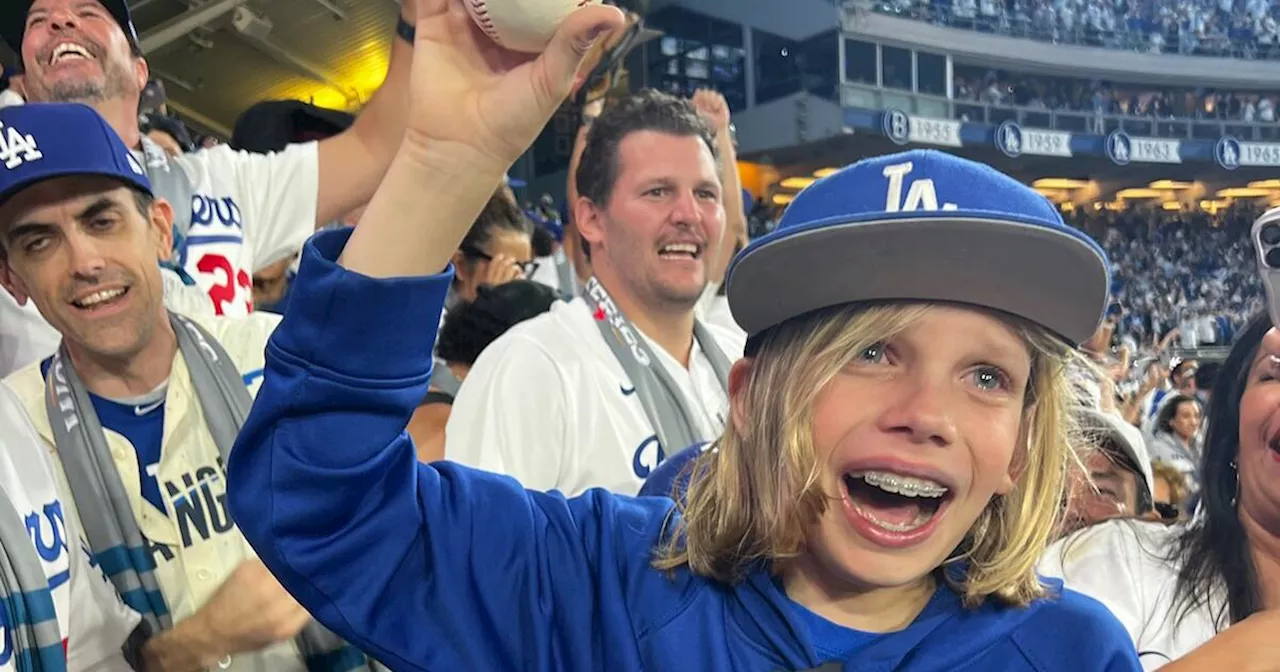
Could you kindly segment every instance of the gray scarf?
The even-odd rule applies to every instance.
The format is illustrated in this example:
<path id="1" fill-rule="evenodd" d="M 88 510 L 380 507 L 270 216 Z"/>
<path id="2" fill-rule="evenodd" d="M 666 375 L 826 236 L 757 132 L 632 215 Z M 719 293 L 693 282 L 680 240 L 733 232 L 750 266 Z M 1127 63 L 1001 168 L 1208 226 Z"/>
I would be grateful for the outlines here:
<path id="1" fill-rule="evenodd" d="M 556 269 L 560 292 L 568 301 L 575 297 L 577 293 L 577 284 L 574 270 L 572 265 L 569 261 L 563 247 L 560 247 L 555 250 L 552 256 Z"/>
<path id="2" fill-rule="evenodd" d="M 174 271 L 189 287 L 196 282 L 186 272 L 184 268 L 186 257 L 186 240 L 192 222 L 194 189 L 185 171 L 175 163 L 171 163 L 163 148 L 143 134 L 141 141 L 142 166 L 151 184 L 154 195 L 169 202 L 173 210 L 173 232 L 172 255 L 168 261 L 161 262 L 161 267 Z"/>
<path id="3" fill-rule="evenodd" d="M 70 360 L 64 344 L 53 358 L 46 380 L 46 405 L 55 441 L 87 538 L 96 558 L 125 603 L 140 614 L 152 633 L 172 628 L 173 623 L 155 573 L 155 564 L 145 544 L 128 496 L 111 457 L 105 435 L 86 388 L 73 367 L 65 363 Z M 168 315 L 209 431 L 225 463 L 237 435 L 253 403 L 233 360 L 215 339 L 191 319 L 172 313 Z M 366 667 L 365 656 L 314 621 L 298 636 L 297 643 L 311 672 L 345 672 Z"/>
<path id="4" fill-rule="evenodd" d="M 663 449 L 673 452 L 717 438 L 703 436 L 695 419 L 695 412 L 674 379 L 662 364 L 656 361 L 656 355 L 622 312 L 618 309 L 605 289 L 593 276 L 585 285 L 582 297 L 596 316 L 596 322 L 605 341 L 628 376 Z M 702 322 L 694 320 L 694 337 L 716 373 L 722 388 L 726 390 L 731 363 Z"/>
<path id="5" fill-rule="evenodd" d="M 66 660 L 54 603 L 47 579 L 22 518 L 4 492 L 0 489 L 0 628 L 6 629 L 12 648 L 12 660 L 18 672 L 66 672 Z M 71 552 L 78 552 L 73 543 Z"/>

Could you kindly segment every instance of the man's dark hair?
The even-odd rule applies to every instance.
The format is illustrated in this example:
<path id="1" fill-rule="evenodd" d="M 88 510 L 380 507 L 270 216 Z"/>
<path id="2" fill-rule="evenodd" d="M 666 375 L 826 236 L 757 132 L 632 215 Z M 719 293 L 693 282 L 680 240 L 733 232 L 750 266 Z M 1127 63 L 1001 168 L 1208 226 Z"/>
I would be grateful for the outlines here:
<path id="1" fill-rule="evenodd" d="M 594 121 L 588 134 L 575 178 L 579 195 L 602 207 L 608 203 L 619 174 L 619 147 L 623 140 L 633 132 L 652 131 L 679 136 L 692 136 L 702 139 L 714 157 L 718 158 L 713 132 L 698 113 L 690 101 L 657 91 L 648 89 L 607 105 L 601 115 Z"/>
<path id="2" fill-rule="evenodd" d="M 130 189 L 138 213 L 145 219 L 149 219 L 151 207 L 154 203 L 155 199 L 153 195 L 135 187 Z"/>

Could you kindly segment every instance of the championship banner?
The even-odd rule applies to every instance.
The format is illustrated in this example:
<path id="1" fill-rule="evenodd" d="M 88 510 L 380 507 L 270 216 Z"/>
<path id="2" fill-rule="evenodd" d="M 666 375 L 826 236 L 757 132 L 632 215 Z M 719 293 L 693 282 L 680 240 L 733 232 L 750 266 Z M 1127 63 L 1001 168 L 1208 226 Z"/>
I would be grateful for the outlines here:
<path id="1" fill-rule="evenodd" d="M 1221 138 L 1217 141 L 1214 151 L 1214 158 L 1218 165 L 1227 170 L 1234 170 L 1240 166 L 1261 167 L 1280 167 L 1280 143 L 1251 142 L 1241 141 L 1230 135 Z"/>
<path id="2" fill-rule="evenodd" d="M 889 109 L 884 112 L 882 120 L 882 129 L 886 137 L 896 144 L 903 145 L 914 143 L 954 147 L 963 147 L 960 133 L 961 121 L 915 116 L 909 115 L 900 109 Z"/>
<path id="3" fill-rule="evenodd" d="M 1006 121 L 997 128 L 994 135 L 995 144 L 1000 151 L 1011 158 L 1017 158 L 1023 155 L 1046 156 L 1068 158 L 1073 156 L 1070 144 L 1072 135 L 1068 132 L 1023 128 L 1015 121 Z"/>
<path id="4" fill-rule="evenodd" d="M 1118 165 L 1123 166 L 1133 162 L 1140 163 L 1154 163 L 1181 164 L 1181 140 L 1140 137 L 1132 137 L 1121 130 L 1115 130 L 1105 138 L 1105 150 L 1108 157 Z"/>

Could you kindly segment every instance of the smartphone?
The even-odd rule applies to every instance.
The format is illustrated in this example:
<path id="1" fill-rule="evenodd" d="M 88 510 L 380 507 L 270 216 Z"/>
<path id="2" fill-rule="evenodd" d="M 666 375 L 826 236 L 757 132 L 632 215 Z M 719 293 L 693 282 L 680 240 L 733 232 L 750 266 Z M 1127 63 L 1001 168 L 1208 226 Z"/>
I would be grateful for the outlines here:
<path id="1" fill-rule="evenodd" d="M 1280 325 L 1280 208 L 1274 208 L 1266 212 L 1255 221 L 1251 234 L 1253 243 L 1257 253 L 1258 268 L 1267 299 L 1267 307 L 1273 326 Z"/>

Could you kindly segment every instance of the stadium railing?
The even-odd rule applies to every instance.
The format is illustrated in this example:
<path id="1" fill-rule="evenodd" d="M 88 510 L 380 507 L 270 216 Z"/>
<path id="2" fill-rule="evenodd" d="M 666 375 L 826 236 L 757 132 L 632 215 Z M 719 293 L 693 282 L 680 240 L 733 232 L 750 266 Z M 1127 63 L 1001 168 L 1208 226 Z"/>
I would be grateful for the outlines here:
<path id="1" fill-rule="evenodd" d="M 841 106 L 878 110 L 899 109 L 911 114 L 927 117 L 962 120 L 998 125 L 1006 121 L 1014 121 L 1024 127 L 1080 133 L 1106 134 L 1119 129 L 1135 136 L 1186 139 L 1215 140 L 1228 134 L 1240 140 L 1273 141 L 1280 140 L 1280 123 L 1238 121 L 1099 114 L 1091 112 L 995 105 L 974 101 L 949 99 L 945 97 L 877 87 L 865 84 L 844 83 L 841 92 Z"/>

